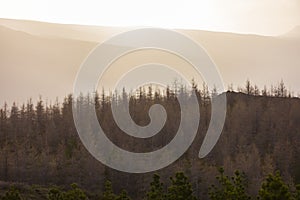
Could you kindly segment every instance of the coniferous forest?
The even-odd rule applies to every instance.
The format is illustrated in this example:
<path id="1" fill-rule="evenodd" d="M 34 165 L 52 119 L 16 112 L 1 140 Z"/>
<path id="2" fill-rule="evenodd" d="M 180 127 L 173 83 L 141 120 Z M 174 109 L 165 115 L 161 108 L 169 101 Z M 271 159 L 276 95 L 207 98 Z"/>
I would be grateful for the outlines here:
<path id="1" fill-rule="evenodd" d="M 0 186 L 3 199 L 148 199 L 216 199 L 300 199 L 299 191 L 300 175 L 300 99 L 287 89 L 282 81 L 277 85 L 261 89 L 247 81 L 244 87 L 239 87 L 235 92 L 231 86 L 225 94 L 227 98 L 227 112 L 223 131 L 217 144 L 209 155 L 202 159 L 198 158 L 199 150 L 209 125 L 211 113 L 211 100 L 219 95 L 216 89 L 210 91 L 206 85 L 198 86 L 194 83 L 192 88 L 198 99 L 201 115 L 197 136 L 193 143 L 186 153 L 174 163 L 167 167 L 152 173 L 134 174 L 116 171 L 100 163 L 85 149 L 78 136 L 74 123 L 72 109 L 74 102 L 78 104 L 95 106 L 97 116 L 103 130 L 114 143 L 124 149 L 134 152 L 151 151 L 161 148 L 170 142 L 177 130 L 180 122 L 180 108 L 177 97 L 189 99 L 192 94 L 185 86 L 177 85 L 162 91 L 154 87 L 141 88 L 135 93 L 127 93 L 125 90 L 108 94 L 102 92 L 76 98 L 71 95 L 67 96 L 63 102 L 48 103 L 41 98 L 35 103 L 31 100 L 21 105 L 19 101 L 9 106 L 5 104 L 0 108 Z M 143 126 L 149 123 L 148 111 L 152 104 L 160 104 L 165 107 L 168 117 L 165 125 L 159 134 L 147 139 L 138 139 L 124 134 L 118 127 L 112 117 L 111 104 L 120 104 L 124 101 L 128 101 L 132 119 L 139 125 Z"/>

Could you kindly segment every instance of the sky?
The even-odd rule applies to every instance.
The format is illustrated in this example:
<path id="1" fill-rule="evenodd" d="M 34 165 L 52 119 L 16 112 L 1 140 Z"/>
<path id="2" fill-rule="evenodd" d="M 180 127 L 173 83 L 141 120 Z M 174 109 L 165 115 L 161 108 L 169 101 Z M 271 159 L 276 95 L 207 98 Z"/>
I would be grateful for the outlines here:
<path id="1" fill-rule="evenodd" d="M 83 1 L 75 0 L 25 0 L 0 0 L 0 18 L 24 19 L 67 24 L 78 24 L 108 26 L 132 26 L 137 27 L 144 26 L 168 28 L 193 29 L 253 34 L 264 35 L 280 35 L 286 33 L 294 27 L 300 24 L 300 0 L 200 0 L 186 0 L 182 1 L 172 0 L 152 0 L 148 1 L 142 0 L 87 0 Z"/>
<path id="2" fill-rule="evenodd" d="M 87 0 L 83 1 L 75 0 L 0 0 L 0 18 L 19 19 L 66 24 L 92 25 L 122 27 L 153 27 L 183 29 L 203 30 L 272 36 L 282 35 L 290 31 L 295 27 L 300 25 L 300 0 L 186 0 L 182 1 L 172 0 L 153 0 L 149 1 L 141 0 Z M 73 76 L 75 80 L 76 71 L 92 47 L 85 44 L 58 40 L 51 40 L 46 37 L 41 40 L 30 32 L 32 40 L 27 39 L 28 35 L 19 32 L 7 30 L 0 26 L 1 35 L 0 40 L 0 89 L 1 93 L 0 100 L 0 106 L 7 100 L 24 102 L 29 98 L 37 99 L 41 95 L 49 99 L 64 96 L 67 90 L 68 94 L 72 90 Z M 298 73 L 300 64 L 299 55 L 300 46 L 297 39 L 291 40 L 285 40 L 275 37 L 259 37 L 251 35 L 243 35 L 186 31 L 191 37 L 204 46 L 218 66 L 226 86 L 232 83 L 236 86 L 242 86 L 247 79 L 260 86 L 275 84 L 282 79 L 290 90 L 300 94 Z M 45 35 L 49 33 L 46 25 L 42 28 L 37 25 L 36 31 Z M 65 67 L 61 74 L 56 74 L 61 71 L 51 67 Z M 67 36 L 74 35 L 74 32 L 62 31 Z M 35 29 L 34 25 L 40 23 L 32 23 L 31 31 Z M 58 52 L 64 52 L 65 58 L 60 56 Z M 117 71 L 112 71 L 117 78 Z M 75 36 L 83 36 L 76 32 Z M 20 43 L 23 48 L 18 48 Z M 105 37 L 99 34 L 99 38 Z M 298 34 L 299 29 L 294 33 Z M 57 52 L 55 48 L 60 48 Z M 10 83 L 10 87 L 5 86 Z M 57 86 L 53 87 L 54 82 Z M 191 77 L 195 74 L 191 73 Z"/>

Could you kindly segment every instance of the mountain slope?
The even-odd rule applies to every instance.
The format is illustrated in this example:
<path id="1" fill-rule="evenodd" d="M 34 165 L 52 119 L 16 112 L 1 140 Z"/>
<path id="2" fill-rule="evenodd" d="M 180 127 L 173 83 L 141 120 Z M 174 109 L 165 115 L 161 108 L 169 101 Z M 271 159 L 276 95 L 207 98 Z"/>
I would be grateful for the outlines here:
<path id="1" fill-rule="evenodd" d="M 290 31 L 280 37 L 291 39 L 296 39 L 300 40 L 300 26 L 297 26 L 295 27 Z"/>
<path id="2" fill-rule="evenodd" d="M 90 42 L 53 38 L 41 37 L 28 34 L 20 31 L 16 31 L 2 26 L 0 26 L 0 67 L 1 71 L 0 78 L 1 82 L 0 86 L 1 96 L 0 102 L 2 106 L 5 100 L 10 103 L 13 101 L 22 102 L 31 97 L 36 98 L 40 95 L 42 95 L 49 99 L 53 100 L 57 97 L 63 97 L 72 90 L 71 84 L 76 74 L 80 64 L 94 46 L 96 45 Z"/>
<path id="3" fill-rule="evenodd" d="M 44 37 L 49 37 L 69 39 L 86 41 L 93 42 L 99 42 L 109 38 L 114 34 L 127 29 L 121 28 L 104 27 L 92 26 L 81 25 L 65 24 L 60 24 L 41 22 L 25 20 L 1 19 L 0 17 L 0 24 L 11 29 L 29 33 L 29 34 Z"/>
<path id="4" fill-rule="evenodd" d="M 1 92 L 0 105 L 3 105 L 4 101 L 11 102 L 15 100 L 19 102 L 23 102 L 30 97 L 36 99 L 40 94 L 53 101 L 57 96 L 61 98 L 66 94 L 71 92 L 76 73 L 81 63 L 92 49 L 100 42 L 104 41 L 114 34 L 124 31 L 126 29 L 73 25 L 66 25 L 27 21 L 0 19 L 0 88 Z M 218 67 L 226 86 L 232 83 L 236 85 L 242 86 L 248 78 L 262 88 L 265 85 L 275 84 L 282 79 L 290 89 L 296 92 L 300 92 L 298 75 L 300 63 L 299 55 L 300 49 L 300 41 L 291 37 L 288 39 L 280 37 L 269 37 L 263 36 L 193 30 L 177 30 L 193 39 L 205 48 Z M 118 66 L 119 68 L 112 70 L 105 80 L 115 80 L 116 74 L 121 73 L 122 66 Z M 135 58 L 130 61 L 126 60 L 128 65 L 132 61 L 142 63 L 145 61 L 145 56 Z M 165 57 L 160 60 L 170 64 L 175 60 L 171 57 Z M 194 74 L 189 68 L 182 67 L 182 71 L 192 74 L 189 78 Z M 155 54 L 154 57 L 160 57 Z"/>

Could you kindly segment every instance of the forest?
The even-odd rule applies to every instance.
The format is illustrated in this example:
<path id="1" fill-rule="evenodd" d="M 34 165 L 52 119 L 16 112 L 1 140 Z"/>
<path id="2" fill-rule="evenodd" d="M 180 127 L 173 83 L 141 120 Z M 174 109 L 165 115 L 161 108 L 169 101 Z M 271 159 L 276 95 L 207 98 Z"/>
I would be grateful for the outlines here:
<path id="1" fill-rule="evenodd" d="M 168 87 L 164 92 L 152 86 L 141 88 L 135 93 L 127 93 L 125 90 L 108 94 L 101 92 L 74 99 L 72 95 L 67 96 L 63 102 L 47 103 L 41 98 L 35 103 L 31 100 L 23 104 L 14 103 L 9 108 L 6 103 L 0 110 L 0 185 L 3 199 L 109 199 L 168 199 L 257 199 L 299 199 L 300 167 L 300 133 L 300 99 L 287 89 L 282 81 L 275 86 L 265 87 L 261 90 L 248 80 L 244 87 L 239 87 L 235 91 L 231 85 L 225 94 L 218 94 L 216 88 L 210 91 L 204 83 L 202 87 L 193 83 L 191 87 L 198 99 L 201 116 L 197 136 L 193 143 L 186 153 L 174 163 L 154 173 L 136 174 L 131 174 L 114 170 L 102 164 L 89 154 L 79 139 L 74 123 L 72 111 L 72 104 L 90 105 L 94 106 L 100 124 L 109 139 L 122 148 L 133 152 L 152 151 L 162 147 L 170 142 L 177 130 L 180 119 L 180 109 L 177 97 L 189 99 L 192 94 L 185 86 L 179 85 Z M 124 101 L 128 101 L 132 119 L 139 125 L 147 125 L 149 121 L 148 111 L 152 104 L 160 104 L 165 107 L 168 118 L 165 125 L 158 135 L 145 139 L 138 139 L 125 134 L 117 126 L 112 115 L 111 104 L 119 105 Z M 209 125 L 211 113 L 211 101 L 219 95 L 227 95 L 227 108 L 226 119 L 220 139 L 211 153 L 203 159 L 198 158 L 199 149 Z M 27 189 L 32 187 L 44 194 L 39 197 L 22 195 L 22 191 L 26 193 Z"/>
<path id="2" fill-rule="evenodd" d="M 210 200 L 249 200 L 253 199 L 268 200 L 300 200 L 300 185 L 290 186 L 283 181 L 280 172 L 276 170 L 275 174 L 269 174 L 263 181 L 256 197 L 251 196 L 248 192 L 248 181 L 246 175 L 237 170 L 235 172 L 233 176 L 225 175 L 224 168 L 220 167 L 218 170 L 219 173 L 216 179 L 218 181 L 217 185 L 211 185 L 208 189 L 207 193 Z M 123 188 L 119 194 L 115 194 L 111 182 L 107 179 L 104 184 L 103 192 L 100 194 L 95 194 L 88 193 L 80 188 L 76 183 L 71 184 L 68 190 L 56 186 L 52 186 L 48 188 L 42 188 L 39 186 L 32 186 L 25 188 L 24 185 L 11 185 L 0 199 L 7 200 L 38 199 L 59 200 L 87 200 L 91 199 L 114 200 L 130 200 L 132 199 Z M 182 172 L 177 172 L 174 177 L 170 177 L 170 185 L 166 186 L 160 179 L 160 175 L 154 174 L 148 189 L 144 194 L 140 194 L 144 200 L 199 200 L 194 194 L 192 186 L 185 174 Z M 22 194 L 18 191 L 21 190 Z"/>

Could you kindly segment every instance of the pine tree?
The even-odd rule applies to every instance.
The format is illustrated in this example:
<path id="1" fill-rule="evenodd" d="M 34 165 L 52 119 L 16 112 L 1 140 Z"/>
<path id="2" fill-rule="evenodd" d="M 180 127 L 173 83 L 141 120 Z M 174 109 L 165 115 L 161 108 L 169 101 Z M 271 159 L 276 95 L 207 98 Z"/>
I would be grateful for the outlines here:
<path id="1" fill-rule="evenodd" d="M 251 199 L 249 195 L 246 192 L 246 185 L 247 187 L 246 179 L 243 173 L 241 173 L 238 171 L 236 171 L 234 176 L 230 178 L 229 177 L 224 175 L 224 169 L 221 167 L 219 170 L 220 175 L 215 178 L 219 181 L 219 186 L 212 185 L 209 189 L 209 196 L 211 200 L 225 200 L 223 199 L 230 200 L 246 200 Z"/>
<path id="2" fill-rule="evenodd" d="M 79 188 L 77 184 L 73 183 L 74 184 L 71 184 L 72 189 L 64 193 L 63 192 L 62 199 L 63 200 L 88 200 L 88 199 L 85 193 Z"/>
<path id="3" fill-rule="evenodd" d="M 193 192 L 191 184 L 188 180 L 188 179 L 184 174 L 183 172 L 177 172 L 174 179 L 173 177 L 169 178 L 171 179 L 172 185 L 168 187 L 168 190 L 166 195 L 166 199 L 169 200 L 196 200 L 196 198 L 193 194 Z"/>
<path id="4" fill-rule="evenodd" d="M 249 95 L 253 95 L 254 93 L 254 89 L 252 85 L 251 84 L 250 80 L 248 79 L 246 82 L 245 89 L 245 93 Z"/>
<path id="5" fill-rule="evenodd" d="M 164 199 L 163 183 L 160 180 L 160 176 L 158 174 L 154 174 L 153 176 L 153 180 L 150 184 L 150 191 L 147 192 L 147 196 L 146 199 L 149 200 L 160 200 Z"/>
<path id="6" fill-rule="evenodd" d="M 122 190 L 119 196 L 115 198 L 117 199 L 115 200 L 131 200 L 131 198 L 130 198 L 125 190 Z"/>
<path id="7" fill-rule="evenodd" d="M 106 181 L 105 183 L 103 195 L 102 200 L 116 200 L 117 196 L 113 193 L 112 185 L 110 181 Z"/>
<path id="8" fill-rule="evenodd" d="M 259 196 L 261 200 L 290 200 L 292 199 L 291 194 L 289 190 L 289 188 L 284 182 L 279 172 L 278 171 L 274 174 L 276 175 L 271 174 L 270 173 L 264 182 L 263 182 L 260 190 L 259 191 Z"/>

